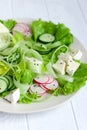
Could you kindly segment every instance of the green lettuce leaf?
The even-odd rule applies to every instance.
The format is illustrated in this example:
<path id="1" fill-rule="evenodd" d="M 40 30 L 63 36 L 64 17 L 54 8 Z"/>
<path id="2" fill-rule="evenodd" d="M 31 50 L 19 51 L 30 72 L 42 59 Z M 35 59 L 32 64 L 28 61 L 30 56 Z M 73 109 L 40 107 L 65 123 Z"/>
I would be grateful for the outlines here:
<path id="1" fill-rule="evenodd" d="M 57 26 L 56 35 L 55 33 L 56 40 L 60 41 L 58 40 L 60 40 L 68 34 L 70 33 L 70 29 L 68 28 L 63 24 L 60 24 L 60 22 Z"/>
<path id="2" fill-rule="evenodd" d="M 40 19 L 39 20 L 33 21 L 31 25 L 32 30 L 33 34 L 33 37 L 36 42 L 38 38 L 41 34 L 45 33 L 45 22 Z"/>
<path id="3" fill-rule="evenodd" d="M 77 78 L 82 79 L 80 78 L 87 80 L 87 63 L 81 63 L 81 64 L 77 71 L 75 72 L 74 77 L 75 78 Z"/>
<path id="4" fill-rule="evenodd" d="M 19 66 L 18 64 L 16 69 L 15 67 L 15 72 L 14 73 L 15 79 L 21 83 L 25 83 L 24 84 L 26 83 L 31 84 L 32 83 L 35 76 L 36 76 L 32 71 L 28 69 L 26 61 L 22 60 L 19 64 Z"/>
<path id="5" fill-rule="evenodd" d="M 8 28 L 11 33 L 12 31 L 12 30 L 16 23 L 16 21 L 11 19 L 6 20 L 8 21 L 4 20 L 0 20 L 1 23 Z"/>
<path id="6" fill-rule="evenodd" d="M 62 44 L 69 46 L 72 42 L 73 44 L 73 36 L 70 32 L 70 29 L 63 24 L 58 24 L 57 27 L 55 36 L 56 40 L 57 41 L 61 41 L 61 45 Z"/>
<path id="7" fill-rule="evenodd" d="M 64 37 L 60 40 L 61 44 L 68 46 L 70 46 L 71 43 L 73 43 L 73 35 L 71 34 L 69 34 L 65 37 Z"/>
<path id="8" fill-rule="evenodd" d="M 69 82 L 59 78 L 57 79 L 59 83 L 60 87 L 59 85 L 61 91 L 58 90 L 55 95 L 57 96 L 59 93 L 59 91 L 61 95 L 62 94 L 67 95 L 77 91 L 78 90 L 86 84 L 87 76 L 87 64 L 85 63 L 81 63 L 80 67 L 78 69 L 75 73 L 73 77 L 74 77 L 74 78 L 73 82 Z"/>
<path id="9" fill-rule="evenodd" d="M 20 96 L 19 103 L 23 103 L 28 104 L 35 101 L 38 97 L 37 95 L 33 93 L 34 94 L 30 94 L 28 91 L 26 94 L 21 94 Z"/>
<path id="10" fill-rule="evenodd" d="M 56 31 L 56 26 L 53 22 L 49 21 L 50 22 L 45 22 L 45 30 L 46 28 L 45 32 L 47 33 L 51 33 L 49 34 L 55 35 Z"/>
<path id="11" fill-rule="evenodd" d="M 25 38 L 23 34 L 19 32 L 15 32 L 14 36 L 13 34 L 12 36 L 13 37 L 11 37 L 14 44 L 18 43 L 19 42 L 24 41 L 24 37 Z"/>

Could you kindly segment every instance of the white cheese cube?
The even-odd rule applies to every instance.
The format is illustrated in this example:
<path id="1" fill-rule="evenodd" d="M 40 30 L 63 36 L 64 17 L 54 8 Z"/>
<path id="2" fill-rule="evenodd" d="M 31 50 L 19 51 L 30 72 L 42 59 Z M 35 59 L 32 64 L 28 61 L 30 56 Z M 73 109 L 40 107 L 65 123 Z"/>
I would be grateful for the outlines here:
<path id="1" fill-rule="evenodd" d="M 66 70 L 67 74 L 68 74 L 72 76 L 78 68 L 80 65 L 81 64 L 73 60 L 68 60 L 67 63 Z"/>
<path id="2" fill-rule="evenodd" d="M 65 73 L 66 63 L 62 60 L 58 60 L 54 65 L 53 63 L 53 67 L 55 70 L 56 71 L 61 74 L 64 75 Z"/>
<path id="3" fill-rule="evenodd" d="M 0 21 L 0 33 L 9 33 L 9 31 Z"/>
<path id="4" fill-rule="evenodd" d="M 62 53 L 58 56 L 59 60 L 62 60 L 66 62 L 69 60 L 72 60 L 72 56 L 68 53 Z"/>
<path id="5" fill-rule="evenodd" d="M 70 55 L 74 58 L 72 59 L 79 60 L 80 60 L 82 56 L 82 52 L 80 50 L 76 49 L 72 49 L 70 52 Z"/>
<path id="6" fill-rule="evenodd" d="M 33 57 L 30 58 L 26 57 L 26 58 L 29 62 L 29 66 L 32 71 L 36 73 L 41 73 L 42 65 L 42 61 L 37 60 L 36 58 L 31 58 Z"/>
<path id="7" fill-rule="evenodd" d="M 17 103 L 18 99 L 19 101 L 20 95 L 20 91 L 18 87 L 17 89 L 16 89 L 12 91 L 10 92 L 12 93 L 10 93 L 6 96 L 4 98 L 13 104 Z"/>

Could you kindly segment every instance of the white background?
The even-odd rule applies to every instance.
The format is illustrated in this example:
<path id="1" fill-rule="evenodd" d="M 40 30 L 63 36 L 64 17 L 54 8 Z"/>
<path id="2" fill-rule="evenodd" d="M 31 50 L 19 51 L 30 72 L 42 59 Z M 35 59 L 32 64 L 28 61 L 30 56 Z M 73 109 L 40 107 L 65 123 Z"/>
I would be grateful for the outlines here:
<path id="1" fill-rule="evenodd" d="M 0 0 L 0 19 L 13 18 L 41 18 L 47 20 L 52 20 L 57 23 L 58 22 L 63 22 L 70 27 L 72 32 L 75 34 L 87 49 L 87 46 L 87 0 Z M 87 130 L 87 86 L 83 88 L 82 88 L 79 93 L 75 96 L 71 102 L 69 102 L 65 105 L 59 108 L 54 109 L 50 111 L 35 114 L 27 115 L 29 114 L 23 115 L 18 115 L 8 114 L 0 112 L 0 130 Z"/>

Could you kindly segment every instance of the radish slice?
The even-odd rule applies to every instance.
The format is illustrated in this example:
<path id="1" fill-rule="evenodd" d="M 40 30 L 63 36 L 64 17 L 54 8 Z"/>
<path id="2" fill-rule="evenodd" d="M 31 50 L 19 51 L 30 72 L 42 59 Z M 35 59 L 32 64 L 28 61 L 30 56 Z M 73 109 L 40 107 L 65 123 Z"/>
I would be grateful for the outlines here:
<path id="1" fill-rule="evenodd" d="M 48 90 L 54 90 L 58 87 L 58 83 L 55 79 L 52 83 L 48 84 L 44 84 L 44 86 L 43 87 Z"/>
<path id="2" fill-rule="evenodd" d="M 43 89 L 38 85 L 34 84 L 30 86 L 29 91 L 31 93 L 35 93 L 39 96 L 41 96 L 45 94 L 46 93 L 45 89 Z"/>
<path id="3" fill-rule="evenodd" d="M 29 32 L 30 31 L 28 25 L 24 23 L 18 23 L 17 26 L 21 26 L 19 27 L 23 28 L 24 31 Z"/>
<path id="4" fill-rule="evenodd" d="M 44 86 L 46 85 L 42 84 L 38 84 L 40 87 L 46 91 L 47 91 L 49 90 L 45 87 Z"/>
<path id="5" fill-rule="evenodd" d="M 53 82 L 54 81 L 53 77 L 49 76 L 48 77 L 49 79 L 47 83 L 45 84 L 49 84 Z"/>
<path id="6" fill-rule="evenodd" d="M 18 23 L 14 26 L 13 30 L 13 34 L 15 34 L 15 30 L 16 31 L 20 32 L 25 35 L 30 35 L 31 33 L 31 32 L 27 24 L 25 23 Z"/>
<path id="7" fill-rule="evenodd" d="M 35 82 L 39 84 L 45 84 L 49 81 L 49 77 L 46 75 L 41 75 L 37 77 L 34 79 L 34 83 Z"/>

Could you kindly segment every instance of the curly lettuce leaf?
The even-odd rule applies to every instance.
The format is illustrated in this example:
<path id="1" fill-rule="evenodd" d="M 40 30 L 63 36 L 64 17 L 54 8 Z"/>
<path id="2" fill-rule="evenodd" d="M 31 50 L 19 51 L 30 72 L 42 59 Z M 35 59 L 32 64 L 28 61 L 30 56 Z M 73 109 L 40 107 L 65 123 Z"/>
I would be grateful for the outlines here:
<path id="1" fill-rule="evenodd" d="M 45 33 L 45 22 L 40 19 L 39 20 L 33 21 L 31 25 L 32 30 L 33 34 L 33 37 L 36 42 L 38 38 L 41 34 Z"/>
<path id="2" fill-rule="evenodd" d="M 62 44 L 69 46 L 73 41 L 73 36 L 70 31 L 70 29 L 63 24 L 58 23 L 60 24 L 57 25 L 56 34 L 55 35 L 56 41 L 61 41 L 61 45 Z"/>
<path id="3" fill-rule="evenodd" d="M 68 35 L 64 37 L 60 40 L 61 44 L 68 46 L 70 46 L 71 43 L 73 43 L 73 35 L 72 34 L 68 34 Z"/>
<path id="4" fill-rule="evenodd" d="M 6 20 L 8 21 L 4 20 L 0 20 L 1 23 L 8 28 L 11 33 L 12 31 L 12 30 L 16 23 L 16 21 L 11 19 Z"/>
<path id="5" fill-rule="evenodd" d="M 87 80 L 87 63 L 81 63 L 81 64 L 77 71 L 75 72 L 74 77 L 75 78 L 77 78 L 82 79 L 80 78 Z"/>
<path id="6" fill-rule="evenodd" d="M 80 67 L 78 69 L 75 73 L 73 77 L 74 77 L 74 78 L 73 82 L 69 82 L 59 78 L 57 79 L 59 83 L 60 87 L 59 85 L 60 88 L 56 93 L 55 95 L 58 96 L 58 94 L 62 94 L 67 95 L 77 91 L 78 90 L 86 84 L 87 76 L 87 64 L 85 63 L 81 63 Z"/>
<path id="7" fill-rule="evenodd" d="M 45 30 L 46 28 L 45 33 L 49 33 L 53 35 L 55 35 L 56 31 L 56 26 L 53 22 L 49 21 L 50 22 L 45 22 Z"/>
<path id="8" fill-rule="evenodd" d="M 20 95 L 19 103 L 23 103 L 28 104 L 35 101 L 38 97 L 37 94 L 33 93 L 34 94 L 30 94 L 28 91 L 27 93 L 23 94 Z"/>
<path id="9" fill-rule="evenodd" d="M 39 36 L 44 33 L 49 33 L 53 35 L 56 33 L 56 25 L 50 21 L 49 22 L 43 21 L 40 19 L 39 20 L 33 21 L 31 25 L 32 31 L 33 33 L 33 37 L 35 41 L 37 41 Z"/>
<path id="10" fill-rule="evenodd" d="M 56 36 L 55 34 L 56 40 L 60 41 L 58 40 L 60 40 L 68 34 L 70 33 L 70 29 L 68 28 L 63 24 L 58 23 L 60 24 L 57 25 Z"/>

